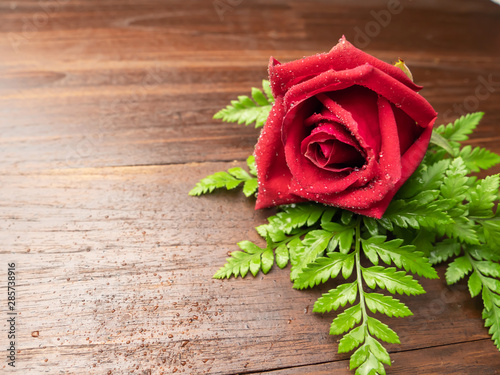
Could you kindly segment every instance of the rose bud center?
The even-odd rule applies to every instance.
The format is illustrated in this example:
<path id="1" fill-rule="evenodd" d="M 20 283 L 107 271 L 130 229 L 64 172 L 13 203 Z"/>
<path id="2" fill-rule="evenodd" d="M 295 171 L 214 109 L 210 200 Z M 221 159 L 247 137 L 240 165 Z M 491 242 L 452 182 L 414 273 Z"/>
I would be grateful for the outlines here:
<path id="1" fill-rule="evenodd" d="M 365 159 L 355 139 L 340 124 L 324 123 L 316 127 L 301 143 L 301 151 L 311 162 L 320 168 L 336 172 L 340 172 L 362 167 L 365 163 Z"/>

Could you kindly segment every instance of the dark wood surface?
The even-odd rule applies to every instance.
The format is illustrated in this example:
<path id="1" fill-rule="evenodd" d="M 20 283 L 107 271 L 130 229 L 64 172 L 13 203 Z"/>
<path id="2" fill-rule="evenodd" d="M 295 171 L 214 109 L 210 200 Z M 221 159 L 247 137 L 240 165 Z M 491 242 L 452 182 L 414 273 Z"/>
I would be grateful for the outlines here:
<path id="1" fill-rule="evenodd" d="M 10 368 L 2 354 L 1 373 L 47 374 L 348 374 L 348 355 L 336 353 L 338 338 L 327 334 L 333 314 L 312 314 L 313 301 L 334 284 L 306 291 L 292 290 L 287 270 L 274 269 L 267 275 L 222 281 L 210 279 L 241 239 L 259 240 L 252 228 L 264 222 L 270 211 L 254 211 L 254 203 L 237 192 L 222 192 L 200 198 L 188 197 L 187 192 L 202 176 L 241 164 L 252 151 L 258 134 L 254 128 L 212 120 L 213 113 L 264 79 L 270 54 L 283 62 L 330 49 L 342 34 L 371 54 L 390 62 L 402 57 L 411 68 L 417 83 L 426 86 L 422 93 L 440 114 L 439 122 L 451 121 L 465 111 L 485 110 L 485 119 L 470 143 L 500 152 L 500 7 L 486 0 L 402 1 L 402 11 L 378 22 L 377 15 L 387 14 L 389 1 L 202 1 L 27 1 L 0 2 L 0 233 L 1 347 L 7 349 L 6 276 L 8 261 L 17 263 L 17 368 Z M 481 301 L 469 298 L 466 285 L 445 286 L 443 267 L 439 268 L 441 280 L 421 280 L 428 294 L 403 299 L 415 314 L 410 318 L 385 320 L 400 334 L 402 345 L 388 345 L 393 363 L 387 374 L 500 374 L 500 357 L 481 320 Z M 368 38 L 359 38 L 357 29 L 373 34 Z M 484 80 L 492 82 L 485 91 Z"/>

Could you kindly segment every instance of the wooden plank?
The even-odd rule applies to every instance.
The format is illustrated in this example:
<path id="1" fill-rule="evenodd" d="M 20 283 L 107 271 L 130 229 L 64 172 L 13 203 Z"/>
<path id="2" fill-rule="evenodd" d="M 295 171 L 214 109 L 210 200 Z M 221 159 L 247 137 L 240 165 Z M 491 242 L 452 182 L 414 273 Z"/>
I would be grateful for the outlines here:
<path id="1" fill-rule="evenodd" d="M 398 374 L 433 375 L 456 374 L 461 374 L 468 373 L 466 369 L 469 367 L 474 367 L 474 373 L 495 375 L 500 373 L 500 360 L 495 350 L 487 340 L 478 340 L 478 341 L 463 343 L 430 349 L 392 354 L 392 360 L 393 362 L 387 373 Z M 270 374 L 277 375 L 290 375 L 307 374 L 311 375 L 350 374 L 348 361 L 338 361 L 338 362 L 293 368 L 277 371 L 257 373 L 260 375 Z M 425 358 L 424 362 L 421 358 Z"/>
<path id="2" fill-rule="evenodd" d="M 220 281 L 210 278 L 241 239 L 260 240 L 252 227 L 263 223 L 271 211 L 254 211 L 253 202 L 235 191 L 198 198 L 187 197 L 187 192 L 202 176 L 237 165 L 251 153 L 259 131 L 248 127 L 211 120 L 213 113 L 264 79 L 270 54 L 283 62 L 330 49 L 343 33 L 356 44 L 357 28 L 364 30 L 387 8 L 387 0 L 347 1 L 314 1 L 234 2 L 220 18 L 213 3 L 188 0 L 133 2 L 106 0 L 40 2 L 27 0 L 0 3 L 0 259 L 16 263 L 19 313 L 16 370 L 1 361 L 0 370 L 11 373 L 139 374 L 332 373 L 347 373 L 347 354 L 337 355 L 338 338 L 327 335 L 334 314 L 313 314 L 313 301 L 335 284 L 334 280 L 311 291 L 292 290 L 287 270 L 274 269 L 267 275 Z M 482 110 L 488 113 L 470 144 L 485 146 L 499 153 L 500 40 L 490 37 L 500 21 L 500 8 L 488 0 L 424 0 L 416 2 L 403 1 L 404 9 L 370 38 L 365 50 L 389 62 L 400 56 L 410 65 L 424 95 L 440 113 L 439 121 L 448 121 L 465 111 Z M 416 315 L 407 319 L 382 319 L 400 334 L 402 345 L 388 345 L 394 363 L 388 373 L 497 373 L 500 357 L 481 322 L 481 301 L 469 298 L 465 282 L 447 288 L 440 266 L 441 281 L 421 281 L 428 294 L 402 298 Z M 1 293 L 1 315 L 5 316 L 5 293 Z M 1 265 L 0 280 L 6 280 L 6 266 Z M 2 344 L 7 320 L 2 319 Z"/>
<path id="3" fill-rule="evenodd" d="M 274 269 L 267 275 L 222 281 L 210 279 L 230 252 L 237 249 L 235 243 L 244 239 L 259 240 L 252 228 L 264 222 L 268 212 L 254 211 L 253 202 L 236 191 L 197 198 L 186 196 L 189 189 L 203 176 L 241 163 L 204 163 L 188 165 L 58 170 L 45 170 L 26 174 L 4 171 L 2 175 L 0 220 L 3 224 L 1 258 L 17 264 L 18 300 L 18 371 L 41 372 L 70 369 L 74 373 L 86 373 L 91 365 L 99 373 L 128 373 L 134 370 L 169 374 L 173 372 L 223 374 L 269 370 L 343 360 L 348 356 L 336 354 L 338 337 L 328 336 L 329 326 L 335 314 L 313 314 L 313 301 L 336 284 L 332 282 L 309 291 L 292 290 L 287 270 Z M 428 293 L 417 297 L 400 297 L 414 312 L 414 317 L 405 319 L 382 319 L 400 334 L 402 345 L 388 345 L 391 352 L 405 351 L 489 338 L 482 324 L 480 302 L 469 298 L 465 284 L 445 287 L 442 266 L 439 280 L 421 280 Z M 6 266 L 1 268 L 0 279 L 5 279 Z"/>
<path id="4" fill-rule="evenodd" d="M 192 162 L 241 160 L 251 153 L 258 133 L 255 129 L 221 123 L 210 117 L 236 96 L 248 93 L 251 86 L 258 86 L 265 76 L 269 55 L 285 61 L 330 49 L 341 34 L 355 42 L 357 27 L 363 28 L 373 20 L 373 12 L 385 10 L 386 1 L 359 3 L 349 6 L 344 2 L 318 3 L 317 7 L 296 2 L 277 2 L 262 11 L 263 4 L 244 3 L 228 11 L 223 22 L 219 18 L 211 1 L 193 7 L 193 2 L 150 2 L 146 5 L 130 4 L 118 7 L 114 2 L 67 3 L 50 12 L 47 22 L 25 37 L 23 43 L 13 50 L 12 35 L 22 35 L 23 23 L 41 12 L 39 3 L 19 2 L 15 9 L 1 9 L 0 42 L 0 90 L 1 168 L 34 169 L 166 164 Z M 498 136 L 492 129 L 500 120 L 496 106 L 500 99 L 500 47 L 498 41 L 483 37 L 500 22 L 500 9 L 486 0 L 474 2 L 405 3 L 403 11 L 392 16 L 389 24 L 370 40 L 366 50 L 387 61 L 393 61 L 399 56 L 404 57 L 412 68 L 418 83 L 425 86 L 423 93 L 440 114 L 440 121 L 448 121 L 469 110 L 482 110 L 488 113 L 482 128 L 489 133 L 484 142 L 489 146 L 498 144 Z M 491 81 L 491 90 L 477 99 L 476 91 L 485 79 Z M 426 25 L 426 38 L 420 37 L 422 23 Z M 460 49 L 451 41 L 460 39 Z M 262 26 L 270 28 L 266 34 L 261 31 Z M 414 23 L 418 28 L 408 29 Z"/>

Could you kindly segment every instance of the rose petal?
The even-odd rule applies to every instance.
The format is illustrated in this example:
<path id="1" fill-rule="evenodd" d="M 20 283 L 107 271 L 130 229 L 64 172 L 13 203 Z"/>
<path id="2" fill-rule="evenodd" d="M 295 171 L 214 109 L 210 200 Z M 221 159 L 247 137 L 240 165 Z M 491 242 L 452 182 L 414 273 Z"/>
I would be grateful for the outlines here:
<path id="1" fill-rule="evenodd" d="M 358 144 L 342 125 L 335 123 L 324 123 L 315 128 L 310 135 L 301 142 L 301 153 L 307 157 L 312 163 L 321 168 L 334 172 L 339 172 L 353 169 L 355 167 L 361 167 L 365 161 L 361 153 L 362 152 Z"/>
<path id="2" fill-rule="evenodd" d="M 384 98 L 380 97 L 378 100 L 378 113 L 381 135 L 381 155 L 378 159 L 380 174 L 365 187 L 354 189 L 350 188 L 336 194 L 326 194 L 322 195 L 308 194 L 305 198 L 312 199 L 324 203 L 347 208 L 356 212 L 367 216 L 378 217 L 380 211 L 384 212 L 390 202 L 390 198 L 387 203 L 385 197 L 389 195 L 401 179 L 401 158 L 398 139 L 398 130 L 395 117 L 390 103 Z"/>
<path id="3" fill-rule="evenodd" d="M 392 190 L 385 195 L 383 199 L 369 208 L 361 210 L 352 210 L 355 212 L 364 215 L 377 218 L 382 218 L 393 197 L 401 187 L 419 166 L 424 156 L 428 146 L 432 133 L 433 120 L 428 128 L 426 128 L 420 136 L 410 148 L 405 153 L 402 157 L 401 162 L 402 166 L 401 177 Z"/>
<path id="4" fill-rule="evenodd" d="M 256 209 L 270 207 L 282 204 L 302 202 L 303 199 L 292 194 L 289 187 L 292 177 L 286 163 L 283 145 L 281 141 L 281 122 L 284 115 L 284 108 L 281 98 L 276 98 L 275 102 L 260 136 L 255 149 L 255 153 L 259 185 L 259 189 L 257 197 Z"/>
<path id="5" fill-rule="evenodd" d="M 384 62 L 358 49 L 343 38 L 327 53 L 319 54 L 282 64 L 273 58 L 270 59 L 269 70 L 269 75 L 274 95 L 283 95 L 293 86 L 305 80 L 329 70 L 334 70 L 339 71 L 352 69 L 367 63 L 386 73 L 399 82 L 414 91 L 419 91 L 421 87 L 413 83 L 402 70 L 390 64 Z"/>
<path id="6" fill-rule="evenodd" d="M 376 122 L 378 118 L 377 98 L 377 94 L 370 90 L 360 86 L 355 86 L 338 91 L 324 93 L 331 100 L 323 101 L 324 106 L 328 108 L 330 101 L 335 102 L 345 110 L 351 114 L 357 125 L 356 129 L 348 129 L 356 135 L 356 138 L 361 139 L 377 154 L 380 152 L 381 136 L 379 126 Z M 323 97 L 318 95 L 318 98 Z"/>
<path id="7" fill-rule="evenodd" d="M 397 107 L 404 111 L 410 118 L 414 119 L 416 124 L 423 128 L 436 117 L 436 113 L 430 104 L 421 96 L 403 84 L 373 66 L 367 64 L 353 69 L 338 72 L 334 71 L 327 71 L 309 80 L 296 85 L 289 89 L 284 98 L 286 108 L 290 108 L 305 100 L 318 94 L 341 90 L 353 86 L 359 85 L 367 88 L 386 98 Z"/>
<path id="8" fill-rule="evenodd" d="M 283 142 L 285 146 L 285 155 L 288 166 L 293 176 L 291 187 L 292 193 L 304 197 L 303 193 L 322 194 L 329 192 L 335 192 L 342 191 L 352 186 L 361 186 L 366 184 L 379 173 L 373 150 L 361 139 L 357 137 L 357 124 L 349 113 L 325 95 L 317 97 L 328 104 L 328 109 L 338 116 L 337 121 L 341 122 L 353 135 L 365 154 L 367 162 L 359 171 L 336 173 L 319 168 L 301 153 L 301 142 L 307 135 L 308 128 L 303 125 L 304 119 L 314 106 L 315 102 L 307 101 L 295 106 L 287 113 L 283 122 Z"/>

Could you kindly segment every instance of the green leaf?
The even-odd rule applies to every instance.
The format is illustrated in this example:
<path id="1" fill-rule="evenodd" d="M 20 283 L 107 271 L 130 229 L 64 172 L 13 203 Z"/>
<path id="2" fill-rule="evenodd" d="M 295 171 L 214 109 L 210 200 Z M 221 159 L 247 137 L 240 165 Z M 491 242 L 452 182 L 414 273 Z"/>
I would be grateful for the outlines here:
<path id="1" fill-rule="evenodd" d="M 446 280 L 449 285 L 453 284 L 460 280 L 472 270 L 472 266 L 469 260 L 466 256 L 456 258 L 452 263 L 448 265 L 446 272 Z"/>
<path id="2" fill-rule="evenodd" d="M 364 225 L 367 229 L 371 236 L 376 236 L 379 234 L 377 221 L 371 217 L 363 216 L 363 221 Z"/>
<path id="3" fill-rule="evenodd" d="M 251 178 L 249 174 L 241 168 L 239 167 L 229 168 L 228 173 L 230 174 L 234 177 L 239 180 L 245 181 Z"/>
<path id="4" fill-rule="evenodd" d="M 450 164 L 450 159 L 444 159 L 430 165 L 421 164 L 415 173 L 412 175 L 398 192 L 398 198 L 403 198 L 407 200 L 414 197 L 420 192 L 432 190 L 438 190 L 444 181 L 445 173 Z"/>
<path id="5" fill-rule="evenodd" d="M 354 254 L 350 254 L 352 255 L 346 257 L 345 261 L 343 262 L 342 271 L 342 275 L 344 279 L 348 279 L 351 275 L 353 271 L 355 259 L 354 258 Z"/>
<path id="6" fill-rule="evenodd" d="M 268 248 L 262 253 L 261 262 L 261 267 L 264 274 L 267 274 L 272 267 L 274 262 L 274 255 L 272 249 Z M 257 269 L 257 271 L 254 275 L 253 273 L 254 277 L 258 271 Z"/>
<path id="7" fill-rule="evenodd" d="M 387 351 L 378 341 L 371 337 L 367 337 L 366 340 L 367 345 L 369 345 L 370 350 L 380 362 L 390 365 L 391 365 L 391 363 L 389 355 Z"/>
<path id="8" fill-rule="evenodd" d="M 282 268 L 286 267 L 289 261 L 289 253 L 287 245 L 283 243 L 276 248 L 275 252 L 276 262 L 279 268 L 284 269 Z"/>
<path id="9" fill-rule="evenodd" d="M 461 248 L 461 244 L 454 239 L 444 239 L 444 240 L 435 244 L 434 249 L 430 254 L 429 259 L 430 264 L 437 264 L 445 261 L 454 256 L 460 255 Z"/>
<path id="10" fill-rule="evenodd" d="M 486 217 L 492 217 L 493 215 L 492 209 L 495 205 L 495 201 L 498 200 L 498 192 L 500 185 L 500 175 L 496 175 L 488 176 L 477 183 L 472 190 L 469 191 L 469 216 Z"/>
<path id="11" fill-rule="evenodd" d="M 271 104 L 261 90 L 257 89 L 258 88 L 253 87 L 251 91 L 251 94 L 253 99 L 257 104 L 261 106 L 265 106 Z"/>
<path id="12" fill-rule="evenodd" d="M 489 329 L 489 333 L 493 342 L 500 351 L 500 306 L 493 304 L 492 308 L 483 310 L 482 316 L 485 321 L 485 327 Z"/>
<path id="13" fill-rule="evenodd" d="M 366 304 L 370 311 L 374 312 L 372 313 L 379 312 L 387 315 L 390 317 L 394 316 L 397 317 L 402 317 L 409 316 L 413 315 L 409 308 L 398 300 L 390 296 L 386 296 L 382 294 L 378 293 L 365 293 L 364 295 Z"/>
<path id="14" fill-rule="evenodd" d="M 371 334 L 388 343 L 395 343 L 399 344 L 400 342 L 398 335 L 390 328 L 388 326 L 377 319 L 372 317 L 367 317 L 367 323 L 369 330 Z"/>
<path id="15" fill-rule="evenodd" d="M 485 238 L 487 242 L 491 246 L 496 248 L 500 248 L 500 220 L 496 219 L 491 220 L 487 220 L 481 221 L 481 223 L 484 233 Z"/>
<path id="16" fill-rule="evenodd" d="M 326 248 L 333 235 L 331 232 L 320 230 L 311 230 L 306 235 L 302 242 L 302 246 L 298 247 L 292 257 L 292 265 L 290 275 L 292 281 L 298 278 L 303 269 L 315 260 Z"/>
<path id="17" fill-rule="evenodd" d="M 270 81 L 268 80 L 263 80 L 262 82 L 262 86 L 265 93 L 271 103 L 275 101 L 275 99 L 274 99 L 270 85 Z"/>
<path id="18" fill-rule="evenodd" d="M 201 180 L 196 185 L 188 194 L 192 196 L 197 196 L 211 192 L 213 192 L 217 188 L 222 188 L 224 187 L 229 190 L 234 188 L 238 186 L 243 181 L 239 180 L 230 174 L 226 172 L 218 172 L 206 177 Z"/>
<path id="19" fill-rule="evenodd" d="M 474 264 L 483 275 L 490 276 L 498 278 L 500 278 L 500 264 L 490 261 L 475 261 Z"/>
<path id="20" fill-rule="evenodd" d="M 269 223 L 267 226 L 270 233 L 282 232 L 288 234 L 289 234 L 295 229 L 306 226 L 313 226 L 318 221 L 327 208 L 325 206 L 317 204 L 302 204 L 298 205 L 282 206 L 283 211 L 279 212 L 275 215 L 268 218 Z"/>
<path id="21" fill-rule="evenodd" d="M 428 228 L 434 228 L 453 222 L 449 215 L 445 212 L 441 202 L 437 201 L 432 204 L 425 203 L 421 201 L 414 200 L 409 202 L 405 200 L 393 200 L 384 214 L 384 218 L 391 221 L 395 225 L 405 228 L 409 227 L 417 229 L 421 227 Z"/>
<path id="22" fill-rule="evenodd" d="M 297 276 L 294 280 L 294 288 L 298 289 L 302 289 L 314 286 L 325 282 L 330 278 L 334 278 L 339 274 L 347 259 L 355 257 L 353 253 L 349 255 L 333 252 L 335 253 L 328 253 L 328 257 L 321 257 L 316 259 L 312 262 L 308 263 Z"/>
<path id="23" fill-rule="evenodd" d="M 467 167 L 474 172 L 478 172 L 482 169 L 485 170 L 490 168 L 499 163 L 500 163 L 500 155 L 499 155 L 484 148 L 479 147 L 475 147 L 473 150 L 469 144 L 460 150 L 459 155 L 464 161 Z"/>
<path id="24" fill-rule="evenodd" d="M 469 139 L 468 135 L 472 133 L 482 118 L 484 114 L 483 112 L 476 112 L 462 116 L 458 119 L 452 124 L 451 123 L 445 126 L 441 125 L 434 130 L 441 135 L 446 139 L 450 141 L 460 142 L 465 141 Z"/>
<path id="25" fill-rule="evenodd" d="M 376 358 L 377 357 L 370 352 L 369 353 L 365 362 L 361 364 L 361 366 L 356 370 L 355 375 L 378 375 L 376 374 L 386 375 L 386 373 L 382 363 Z"/>
<path id="26" fill-rule="evenodd" d="M 363 345 L 355 351 L 351 357 L 350 362 L 350 369 L 353 370 L 354 368 L 358 367 L 366 361 L 367 361 L 369 355 L 371 355 L 368 345 Z M 376 361 L 376 359 L 377 358 L 372 355 L 375 359 Z M 369 372 L 365 373 L 369 375 Z"/>
<path id="27" fill-rule="evenodd" d="M 494 250 L 482 244 L 481 245 L 473 246 L 467 246 L 467 250 L 469 254 L 473 257 L 478 260 L 485 260 L 497 262 L 500 261 L 500 252 Z"/>
<path id="28" fill-rule="evenodd" d="M 317 312 L 322 313 L 329 312 L 332 310 L 337 310 L 341 306 L 345 306 L 348 301 L 351 305 L 356 299 L 358 290 L 357 281 L 346 284 L 341 284 L 336 288 L 331 290 L 324 294 L 316 301 L 314 305 L 313 312 Z"/>
<path id="29" fill-rule="evenodd" d="M 384 347 L 380 343 L 370 336 L 366 337 L 365 343 L 351 356 L 350 365 L 351 370 L 358 367 L 355 374 L 358 375 L 375 375 L 379 374 L 384 375 L 386 374 L 383 363 L 390 365 L 391 364 L 389 355 Z"/>
<path id="30" fill-rule="evenodd" d="M 246 161 L 250 172 L 253 176 L 257 176 L 256 164 L 254 155 L 250 155 L 247 159 Z"/>
<path id="31" fill-rule="evenodd" d="M 368 268 L 361 268 L 364 281 L 365 281 L 369 288 L 374 289 L 378 286 L 381 288 L 386 289 L 391 293 L 395 293 L 411 295 L 417 295 L 425 292 L 421 285 L 410 275 L 408 275 L 403 271 L 397 271 L 394 267 L 386 268 L 379 266 L 375 266 Z"/>
<path id="32" fill-rule="evenodd" d="M 466 176 L 469 172 L 462 158 L 455 158 L 451 163 L 445 173 L 446 177 L 443 183 L 440 188 L 441 194 L 444 198 L 452 200 L 456 202 L 462 202 L 465 198 L 468 188 L 467 184 L 470 179 Z"/>
<path id="33" fill-rule="evenodd" d="M 337 211 L 337 209 L 333 207 L 326 207 L 326 208 L 321 218 L 321 224 L 322 226 L 332 221 L 333 217 Z"/>
<path id="34" fill-rule="evenodd" d="M 456 238 L 461 242 L 471 244 L 479 244 L 479 240 L 476 232 L 477 227 L 474 222 L 467 217 L 463 216 L 459 216 L 453 215 L 453 222 L 444 224 L 436 228 L 437 232 L 441 234 L 441 235 L 445 234 L 449 237 Z"/>
<path id="35" fill-rule="evenodd" d="M 481 292 L 482 288 L 482 283 L 479 275 L 475 270 L 471 275 L 468 280 L 468 286 L 471 297 L 475 297 L 476 296 Z"/>
<path id="36" fill-rule="evenodd" d="M 421 229 L 417 231 L 411 231 L 413 236 L 409 238 L 409 240 L 413 246 L 421 252 L 423 256 L 428 258 L 430 253 L 434 249 L 434 245 L 437 241 L 436 238 L 437 236 L 435 232 L 427 229 Z M 432 276 L 427 278 L 433 278 Z M 427 260 L 428 264 L 430 262 Z"/>
<path id="37" fill-rule="evenodd" d="M 345 353 L 350 351 L 359 346 L 365 339 L 365 331 L 364 326 L 358 326 L 342 337 L 339 343 L 338 350 L 339 353 Z"/>
<path id="38" fill-rule="evenodd" d="M 240 276 L 245 277 L 249 270 L 255 276 L 262 268 L 263 273 L 267 273 L 272 266 L 274 258 L 273 255 L 272 250 L 267 248 L 261 248 L 249 241 L 243 241 L 237 244 L 244 251 L 237 251 L 230 253 L 231 257 L 226 259 L 227 263 L 215 273 L 214 278 L 220 279 Z"/>
<path id="39" fill-rule="evenodd" d="M 264 87 L 264 92 L 267 94 L 268 98 L 258 88 L 252 88 L 252 96 L 253 100 L 247 96 L 239 96 L 237 100 L 232 100 L 230 105 L 216 113 L 213 118 L 216 119 L 221 119 L 226 122 L 236 122 L 239 124 L 243 124 L 248 125 L 255 122 L 255 128 L 262 127 L 267 119 L 268 116 L 271 109 L 273 100 L 269 96 L 269 85 L 263 81 Z"/>
<path id="40" fill-rule="evenodd" d="M 256 192 L 258 186 L 257 179 L 250 176 L 246 171 L 239 167 L 229 168 L 228 172 L 221 171 L 208 176 L 199 181 L 189 193 L 192 196 L 198 196 L 204 194 L 213 192 L 216 188 L 225 188 L 229 190 L 235 188 L 243 182 L 244 184 L 243 192 L 248 197 L 252 195 Z"/>
<path id="41" fill-rule="evenodd" d="M 332 241 L 329 247 L 329 251 L 334 251 L 338 245 L 340 250 L 343 254 L 347 254 L 351 249 L 354 233 L 354 229 L 352 226 L 348 226 L 338 223 L 329 222 L 327 223 L 322 223 L 322 228 L 335 234 L 334 235 Z"/>
<path id="42" fill-rule="evenodd" d="M 483 285 L 492 291 L 500 294 L 500 280 L 499 280 L 492 278 L 483 276 L 482 279 Z"/>
<path id="43" fill-rule="evenodd" d="M 431 144 L 435 144 L 443 149 L 449 154 L 453 156 L 456 154 L 456 151 L 447 139 L 442 136 L 437 132 L 434 130 L 432 133 L 430 141 Z"/>
<path id="44" fill-rule="evenodd" d="M 252 178 L 244 182 L 243 188 L 243 192 L 246 197 L 249 197 L 253 195 L 257 192 L 258 186 L 258 182 L 256 178 Z"/>
<path id="45" fill-rule="evenodd" d="M 361 321 L 362 315 L 360 304 L 357 304 L 347 309 L 336 317 L 333 321 L 330 328 L 330 335 L 339 335 L 351 329 L 354 325 L 359 323 Z"/>
<path id="46" fill-rule="evenodd" d="M 351 224 L 351 221 L 353 217 L 353 212 L 346 210 L 342 210 L 341 217 L 341 222 L 345 225 L 347 226 Z"/>
<path id="47" fill-rule="evenodd" d="M 416 251 L 414 250 L 414 246 L 402 246 L 403 240 L 397 239 L 386 242 L 386 236 L 375 236 L 366 240 L 362 240 L 362 246 L 363 250 L 367 256 L 374 265 L 378 265 L 378 256 L 385 264 L 390 265 L 392 261 L 399 268 L 403 268 L 407 271 L 430 279 L 438 278 L 436 270 L 432 266 L 422 252 Z"/>

